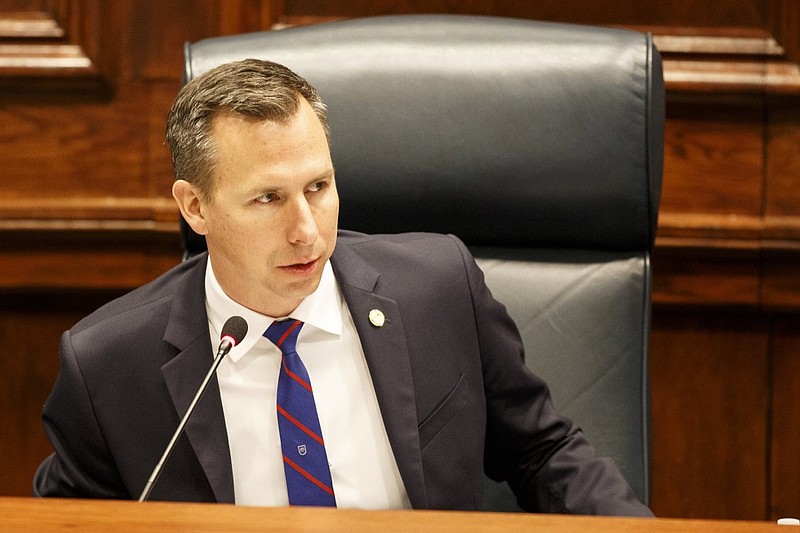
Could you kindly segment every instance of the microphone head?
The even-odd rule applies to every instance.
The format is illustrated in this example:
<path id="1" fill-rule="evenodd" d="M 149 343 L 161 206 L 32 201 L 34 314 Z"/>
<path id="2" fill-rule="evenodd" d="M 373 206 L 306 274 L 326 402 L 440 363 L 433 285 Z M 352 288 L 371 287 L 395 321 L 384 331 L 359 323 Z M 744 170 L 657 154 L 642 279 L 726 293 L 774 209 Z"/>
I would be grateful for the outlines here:
<path id="1" fill-rule="evenodd" d="M 220 340 L 223 341 L 227 339 L 231 343 L 231 348 L 241 342 L 244 338 L 248 330 L 248 325 L 245 319 L 239 316 L 231 316 L 224 324 L 221 333 Z"/>

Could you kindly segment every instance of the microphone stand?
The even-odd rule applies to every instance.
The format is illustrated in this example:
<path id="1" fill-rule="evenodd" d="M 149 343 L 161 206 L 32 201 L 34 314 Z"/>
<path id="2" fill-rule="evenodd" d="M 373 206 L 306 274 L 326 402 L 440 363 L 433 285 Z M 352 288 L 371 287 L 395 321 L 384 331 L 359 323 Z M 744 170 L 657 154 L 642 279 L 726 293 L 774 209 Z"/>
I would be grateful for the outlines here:
<path id="1" fill-rule="evenodd" d="M 157 463 L 144 488 L 138 500 L 139 502 L 143 502 L 147 500 L 153 487 L 161 473 L 165 463 L 171 454 L 178 439 L 181 435 L 186 424 L 200 398 L 205 391 L 212 377 L 216 371 L 221 361 L 230 350 L 235 345 L 226 338 L 221 343 L 213 363 L 178 426 L 158 463 Z"/>

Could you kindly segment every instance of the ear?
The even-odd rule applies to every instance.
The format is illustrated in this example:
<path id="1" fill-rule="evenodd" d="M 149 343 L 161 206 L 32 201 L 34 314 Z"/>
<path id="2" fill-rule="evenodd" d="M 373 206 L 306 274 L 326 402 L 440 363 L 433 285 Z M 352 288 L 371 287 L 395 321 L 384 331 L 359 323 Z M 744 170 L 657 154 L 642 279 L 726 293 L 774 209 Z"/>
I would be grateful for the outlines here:
<path id="1" fill-rule="evenodd" d="M 197 233 L 204 236 L 208 233 L 205 219 L 202 213 L 201 206 L 202 202 L 199 194 L 196 188 L 191 184 L 184 180 L 179 179 L 174 181 L 172 188 L 172 194 L 176 202 L 183 217 L 191 228 Z"/>

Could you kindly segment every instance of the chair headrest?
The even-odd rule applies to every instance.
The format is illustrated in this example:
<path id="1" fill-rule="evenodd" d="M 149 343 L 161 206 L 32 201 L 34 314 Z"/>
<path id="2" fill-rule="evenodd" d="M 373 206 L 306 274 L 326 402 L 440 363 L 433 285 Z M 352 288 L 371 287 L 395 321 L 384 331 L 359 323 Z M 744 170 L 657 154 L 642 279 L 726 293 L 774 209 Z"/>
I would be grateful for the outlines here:
<path id="1" fill-rule="evenodd" d="M 187 80 L 221 63 L 251 57 L 267 59 L 289 66 L 316 87 L 328 105 L 333 158 L 341 200 L 340 227 L 372 233 L 419 230 L 455 233 L 468 244 L 625 250 L 649 248 L 653 242 L 661 186 L 663 151 L 664 91 L 660 59 L 648 35 L 625 30 L 491 17 L 451 15 L 392 15 L 216 38 L 185 45 Z"/>

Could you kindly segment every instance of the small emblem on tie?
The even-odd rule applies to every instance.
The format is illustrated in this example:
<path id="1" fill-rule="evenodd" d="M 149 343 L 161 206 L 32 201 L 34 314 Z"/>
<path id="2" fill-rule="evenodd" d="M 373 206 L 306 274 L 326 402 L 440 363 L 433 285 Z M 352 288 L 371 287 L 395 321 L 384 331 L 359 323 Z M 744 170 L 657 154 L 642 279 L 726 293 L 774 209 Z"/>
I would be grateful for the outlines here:
<path id="1" fill-rule="evenodd" d="M 307 448 L 305 444 L 301 445 L 298 445 L 297 448 L 299 455 L 304 456 L 305 456 L 307 452 Z"/>
<path id="2" fill-rule="evenodd" d="M 372 309 L 369 313 L 369 319 L 372 325 L 379 328 L 385 324 L 385 316 L 383 312 L 378 309 Z"/>

